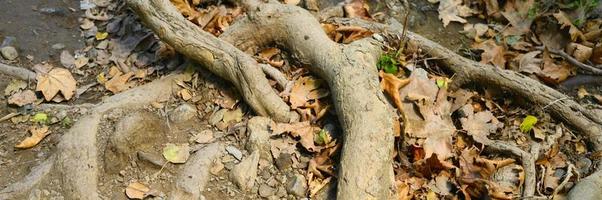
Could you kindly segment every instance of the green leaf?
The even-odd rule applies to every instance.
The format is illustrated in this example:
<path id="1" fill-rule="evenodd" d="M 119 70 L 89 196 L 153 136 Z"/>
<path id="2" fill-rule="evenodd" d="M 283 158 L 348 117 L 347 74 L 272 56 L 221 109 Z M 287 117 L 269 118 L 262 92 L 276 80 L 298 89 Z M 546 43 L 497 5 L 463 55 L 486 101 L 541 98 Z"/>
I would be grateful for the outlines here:
<path id="1" fill-rule="evenodd" d="M 172 163 L 185 163 L 187 160 L 190 154 L 189 152 L 189 148 L 188 144 L 183 144 L 177 145 L 169 143 L 163 148 L 163 155 L 166 160 Z"/>
<path id="2" fill-rule="evenodd" d="M 72 126 L 73 122 L 73 121 L 70 117 L 66 117 L 61 121 L 61 125 L 65 128 L 70 128 Z"/>
<path id="3" fill-rule="evenodd" d="M 328 144 L 330 141 L 330 136 L 327 130 L 323 129 L 322 129 L 315 135 L 314 140 L 314 142 L 319 145 L 321 145 Z"/>
<path id="4" fill-rule="evenodd" d="M 443 89 L 446 89 L 448 86 L 448 82 L 446 78 L 439 78 L 436 80 L 436 84 L 439 88 Z"/>
<path id="5" fill-rule="evenodd" d="M 388 73 L 394 74 L 398 72 L 398 65 L 397 61 L 393 58 L 393 56 L 386 54 L 382 54 L 384 55 L 381 55 L 377 63 L 377 68 L 380 69 L 384 70 L 387 74 Z"/>
<path id="6" fill-rule="evenodd" d="M 40 124 L 45 124 L 47 123 L 49 119 L 47 114 L 43 113 L 37 113 L 33 116 L 32 120 L 33 122 L 42 123 Z"/>
<path id="7" fill-rule="evenodd" d="M 535 116 L 529 115 L 528 115 L 524 118 L 523 122 L 520 125 L 520 130 L 525 133 L 526 133 L 530 132 L 533 127 L 537 122 L 538 120 Z"/>

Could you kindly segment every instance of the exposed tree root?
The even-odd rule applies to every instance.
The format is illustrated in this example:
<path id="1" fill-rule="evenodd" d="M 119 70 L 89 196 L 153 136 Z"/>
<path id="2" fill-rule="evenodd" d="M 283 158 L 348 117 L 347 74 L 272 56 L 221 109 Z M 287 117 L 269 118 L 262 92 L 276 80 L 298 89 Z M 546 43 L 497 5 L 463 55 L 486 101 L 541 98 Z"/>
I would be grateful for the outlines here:
<path id="1" fill-rule="evenodd" d="M 500 153 L 511 153 L 521 159 L 522 165 L 525 172 L 525 176 L 524 187 L 522 195 L 524 197 L 530 197 L 535 194 L 536 184 L 536 169 L 535 162 L 538 156 L 539 146 L 532 146 L 531 152 L 527 152 L 513 145 L 501 141 L 497 141 L 490 144 L 486 146 L 493 151 Z"/>
<path id="2" fill-rule="evenodd" d="M 223 148 L 217 143 L 212 143 L 194 153 L 187 162 L 177 177 L 175 187 L 167 198 L 174 200 L 187 199 L 201 199 L 201 191 L 209 180 L 209 171 L 212 164 L 215 159 L 222 156 Z"/>
<path id="3" fill-rule="evenodd" d="M 228 28 L 237 32 L 221 36 L 221 40 L 210 35 L 188 21 L 166 0 L 128 0 L 128 4 L 141 18 L 143 22 L 163 40 L 187 56 L 202 63 L 205 67 L 241 87 L 236 87 L 242 91 L 248 91 L 250 87 L 269 87 L 267 83 L 259 82 L 255 85 L 241 85 L 253 77 L 265 77 L 260 70 L 255 70 L 257 63 L 249 56 L 224 41 L 243 43 L 234 45 L 244 50 L 244 46 L 253 47 L 274 43 L 285 48 L 302 64 L 309 66 L 312 71 L 328 81 L 339 119 L 344 131 L 344 138 L 339 176 L 337 197 L 341 199 L 389 199 L 392 194 L 393 173 L 391 156 L 393 148 L 393 112 L 385 97 L 380 91 L 375 63 L 380 50 L 378 46 L 372 45 L 367 41 L 359 41 L 349 45 L 340 45 L 329 39 L 323 31 L 318 21 L 308 12 L 298 7 L 278 4 L 266 4 L 249 2 L 247 16 Z M 242 92 L 246 100 L 259 114 L 265 115 L 264 109 L 275 105 L 252 106 L 258 103 L 251 93 Z M 222 71 L 234 71 L 241 74 L 231 76 Z"/>
<path id="4" fill-rule="evenodd" d="M 16 67 L 0 63 L 0 73 L 6 74 L 6 75 L 24 80 L 33 80 L 36 78 L 36 74 L 35 73 L 31 71 L 20 67 Z"/>

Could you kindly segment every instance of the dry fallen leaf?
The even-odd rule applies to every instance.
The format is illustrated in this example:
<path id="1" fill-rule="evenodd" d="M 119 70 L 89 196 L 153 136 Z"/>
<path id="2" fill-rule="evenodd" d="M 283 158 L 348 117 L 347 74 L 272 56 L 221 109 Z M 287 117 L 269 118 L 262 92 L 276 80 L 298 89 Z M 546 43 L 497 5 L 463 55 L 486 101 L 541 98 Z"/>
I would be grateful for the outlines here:
<path id="1" fill-rule="evenodd" d="M 464 5 L 460 5 L 462 4 L 462 0 L 440 0 L 439 3 L 440 3 L 438 9 L 439 14 L 439 18 L 443 23 L 443 24 L 445 28 L 450 22 L 454 21 L 462 23 L 466 23 L 467 22 L 464 18 L 460 17 L 463 16 L 465 17 L 470 15 L 471 9 Z"/>
<path id="2" fill-rule="evenodd" d="M 8 98 L 8 102 L 9 104 L 13 104 L 18 106 L 22 106 L 28 104 L 34 103 L 37 99 L 37 98 L 34 92 L 30 90 L 24 90 L 26 91 L 19 92 L 14 94 Z"/>
<path id="3" fill-rule="evenodd" d="M 241 109 L 239 106 L 238 108 L 233 110 L 229 110 L 225 112 L 224 111 L 223 119 L 224 123 L 228 124 L 228 123 L 232 121 L 237 122 L 243 121 L 242 120 L 243 114 Z"/>
<path id="4" fill-rule="evenodd" d="M 134 72 L 129 72 L 125 74 L 120 74 L 116 75 L 111 79 L 105 82 L 104 85 L 106 89 L 114 93 L 115 94 L 127 89 L 131 87 L 131 86 L 132 85 L 127 83 L 129 79 L 133 76 L 134 76 Z"/>
<path id="5" fill-rule="evenodd" d="M 284 3 L 287 4 L 291 5 L 295 5 L 299 4 L 301 0 L 284 0 Z"/>
<path id="6" fill-rule="evenodd" d="M 144 199 L 147 195 L 147 193 L 151 191 L 149 187 L 145 186 L 145 185 L 138 182 L 132 182 L 134 183 L 130 183 L 125 190 L 126 194 L 129 199 Z"/>
<path id="7" fill-rule="evenodd" d="M 185 89 L 181 89 L 179 92 L 179 96 L 180 95 L 182 99 L 186 101 L 191 99 L 192 98 L 192 94 L 191 94 L 190 90 L 183 88 Z"/>
<path id="8" fill-rule="evenodd" d="M 472 136 L 474 140 L 482 144 L 486 145 L 491 143 L 492 141 L 487 138 L 488 135 L 496 131 L 498 127 L 499 122 L 493 115 L 490 111 L 481 111 L 474 114 L 473 105 L 467 104 L 461 109 L 467 117 L 459 119 L 462 124 L 462 128 L 467 131 L 468 134 Z"/>
<path id="9" fill-rule="evenodd" d="M 15 148 L 19 148 L 23 149 L 30 148 L 36 145 L 43 139 L 48 135 L 51 133 L 51 132 L 47 126 L 43 126 L 39 128 L 33 127 L 29 129 L 30 134 L 32 135 L 28 137 L 21 141 L 19 144 L 15 145 Z"/>
<path id="10" fill-rule="evenodd" d="M 423 146 L 425 154 L 425 158 L 429 158 L 435 153 L 438 159 L 442 161 L 452 156 L 452 147 L 451 143 L 452 137 L 456 130 L 451 119 L 451 104 L 447 99 L 447 92 L 444 88 L 440 90 L 433 80 L 428 79 L 426 71 L 419 68 L 414 70 L 409 78 L 411 82 L 400 90 L 400 96 L 403 98 L 408 98 L 408 100 L 404 100 L 402 113 L 404 121 L 404 133 L 413 138 L 418 139 L 423 142 L 417 144 Z"/>
<path id="11" fill-rule="evenodd" d="M 572 71 L 571 65 L 563 61 L 561 64 L 556 64 L 550 53 L 546 50 L 544 50 L 543 55 L 543 68 L 541 72 L 536 75 L 543 81 L 550 84 L 557 84 L 567 79 L 571 75 Z"/>
<path id="12" fill-rule="evenodd" d="M 519 71 L 531 74 L 541 73 L 541 68 L 540 68 L 542 61 L 542 59 L 538 58 L 534 58 L 542 52 L 540 51 L 533 51 L 528 53 L 527 53 L 520 56 L 519 67 Z"/>
<path id="13" fill-rule="evenodd" d="M 308 105 L 308 101 L 319 99 L 327 96 L 329 92 L 325 89 L 322 89 L 323 81 L 314 78 L 310 76 L 302 77 L 296 80 L 291 90 L 289 100 L 291 104 L 291 108 L 294 109 Z"/>
<path id="14" fill-rule="evenodd" d="M 63 50 L 60 55 L 60 62 L 64 67 L 69 68 L 73 68 L 75 65 L 75 59 L 67 50 Z"/>
<path id="15" fill-rule="evenodd" d="M 181 163 L 185 163 L 189 157 L 190 155 L 190 148 L 188 144 L 189 143 L 180 144 L 176 144 L 168 143 L 163 149 L 163 155 L 166 160 L 172 163 L 180 164 Z"/>
<path id="16" fill-rule="evenodd" d="M 572 42 L 578 41 L 576 40 L 579 39 L 585 40 L 582 32 L 573 24 L 571 19 L 562 11 L 558 11 L 560 12 L 553 14 L 553 15 L 558 21 L 561 26 L 562 29 L 569 27 L 569 34 Z"/>
<path id="17" fill-rule="evenodd" d="M 504 46 L 499 46 L 501 45 L 496 44 L 495 40 L 491 39 L 484 42 L 480 43 L 473 44 L 473 48 L 480 49 L 484 51 L 481 55 L 481 63 L 488 64 L 490 63 L 499 68 L 504 69 L 505 67 L 506 59 L 504 58 L 505 50 Z"/>
<path id="18" fill-rule="evenodd" d="M 294 137 L 299 137 L 302 145 L 304 147 L 311 152 L 317 152 L 321 149 L 315 146 L 314 141 L 314 136 L 321 128 L 313 126 L 307 120 L 303 122 L 298 122 L 289 124 L 285 123 L 273 123 L 271 126 L 274 135 L 283 134 L 281 133 L 289 132 Z"/>
<path id="19" fill-rule="evenodd" d="M 410 79 L 403 79 L 403 80 L 398 78 L 394 75 L 393 74 L 385 73 L 381 70 L 378 75 L 382 78 L 380 84 L 382 90 L 392 98 L 392 99 L 399 110 L 402 110 L 403 108 L 399 91 L 400 89 L 409 83 Z"/>
<path id="20" fill-rule="evenodd" d="M 3 94 L 7 96 L 19 91 L 22 89 L 26 88 L 28 84 L 25 81 L 17 79 L 13 79 L 6 87 Z"/>
<path id="21" fill-rule="evenodd" d="M 272 58 L 276 55 L 280 53 L 280 49 L 272 47 L 270 48 L 269 48 L 262 50 L 259 54 L 260 59 L 275 67 L 280 67 L 284 65 L 284 61 L 282 60 L 278 61 L 274 61 Z"/>
<path id="22" fill-rule="evenodd" d="M 55 97 L 59 91 L 67 101 L 72 98 L 76 89 L 76 81 L 68 70 L 63 68 L 53 68 L 47 73 L 39 73 L 37 77 L 38 82 L 36 87 L 36 91 L 41 91 L 47 101 L 49 101 Z"/>
<path id="23" fill-rule="evenodd" d="M 343 6 L 347 18 L 360 18 L 366 20 L 372 20 L 372 18 L 369 13 L 368 10 L 368 4 L 363 0 L 353 0 Z"/>

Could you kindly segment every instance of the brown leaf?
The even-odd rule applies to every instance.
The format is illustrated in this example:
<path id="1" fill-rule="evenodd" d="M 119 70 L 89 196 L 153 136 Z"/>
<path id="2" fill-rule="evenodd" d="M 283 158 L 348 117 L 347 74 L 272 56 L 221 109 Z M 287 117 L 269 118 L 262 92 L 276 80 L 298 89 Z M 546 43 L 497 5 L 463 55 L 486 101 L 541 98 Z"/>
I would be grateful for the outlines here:
<path id="1" fill-rule="evenodd" d="M 492 64 L 497 67 L 503 69 L 505 68 L 506 59 L 504 58 L 505 50 L 504 46 L 497 45 L 495 41 L 496 40 L 491 39 L 481 43 L 473 44 L 473 48 L 480 49 L 484 51 L 481 55 L 481 63 L 488 64 Z"/>
<path id="2" fill-rule="evenodd" d="M 468 104 L 462 108 L 464 114 L 468 116 L 460 119 L 463 129 L 467 131 L 468 134 L 472 136 L 474 140 L 482 144 L 486 145 L 491 143 L 492 141 L 487 138 L 488 134 L 495 132 L 498 128 L 499 121 L 496 119 L 490 111 L 482 111 L 474 113 L 472 105 Z"/>
<path id="3" fill-rule="evenodd" d="M 322 89 L 323 81 L 316 79 L 311 76 L 307 76 L 305 77 L 301 77 L 297 80 L 295 82 L 291 90 L 289 100 L 291 104 L 291 108 L 295 109 L 299 107 L 307 106 L 309 101 L 319 99 L 327 96 L 329 92 L 325 89 Z"/>
<path id="4" fill-rule="evenodd" d="M 36 91 L 41 91 L 47 101 L 49 101 L 55 97 L 59 91 L 67 101 L 72 98 L 76 89 L 76 81 L 68 70 L 63 68 L 53 68 L 47 73 L 39 73 L 37 77 L 38 82 L 36 87 Z"/>
<path id="5" fill-rule="evenodd" d="M 192 96 L 191 92 L 187 89 L 181 89 L 179 92 L 180 95 L 183 100 L 187 101 L 191 99 L 192 97 Z"/>
<path id="6" fill-rule="evenodd" d="M 277 135 L 288 132 L 294 137 L 300 138 L 300 142 L 308 151 L 313 152 L 317 152 L 321 149 L 315 146 L 314 141 L 314 137 L 315 133 L 321 129 L 318 127 L 313 126 L 307 121 L 304 122 L 298 122 L 289 124 L 285 123 L 275 123 L 271 125 L 272 133 Z"/>
<path id="7" fill-rule="evenodd" d="M 188 0 L 170 0 L 171 3 L 177 8 L 180 13 L 186 17 L 188 18 L 186 19 L 192 20 L 197 18 L 201 15 Z"/>
<path id="8" fill-rule="evenodd" d="M 533 51 L 528 53 L 527 53 L 520 56 L 519 67 L 519 71 L 522 72 L 533 74 L 534 73 L 538 73 L 542 72 L 540 67 L 542 62 L 542 59 L 538 58 L 534 58 L 542 52 L 540 51 Z"/>
<path id="9" fill-rule="evenodd" d="M 562 29 L 566 28 L 567 26 L 569 29 L 569 34 L 571 38 L 571 41 L 575 42 L 578 38 L 584 41 L 586 40 L 583 35 L 583 34 L 572 22 L 567 15 L 563 11 L 559 11 L 558 13 L 553 14 L 553 16 L 557 19 L 559 24 L 560 24 Z"/>
<path id="10" fill-rule="evenodd" d="M 8 98 L 8 102 L 9 104 L 13 104 L 18 106 L 22 106 L 28 104 L 34 103 L 37 99 L 37 98 L 34 92 L 30 90 L 24 90 L 26 91 L 19 92 L 14 94 Z"/>
<path id="11" fill-rule="evenodd" d="M 438 9 L 439 15 L 439 19 L 443 22 L 443 26 L 446 27 L 450 22 L 454 21 L 462 23 L 466 23 L 467 21 L 463 18 L 461 17 L 466 17 L 472 15 L 471 13 L 473 12 L 470 8 L 464 5 L 462 5 L 462 0 L 440 0 L 439 3 L 440 3 Z"/>
<path id="12" fill-rule="evenodd" d="M 360 18 L 366 20 L 372 20 L 372 18 L 368 11 L 368 4 L 363 0 L 353 0 L 343 6 L 347 18 Z"/>
<path id="13" fill-rule="evenodd" d="M 410 82 L 410 79 L 403 79 L 403 80 L 398 78 L 394 75 L 393 74 L 385 73 L 381 70 L 378 75 L 382 78 L 381 79 L 380 85 L 382 90 L 392 99 L 398 109 L 402 110 L 403 108 L 400 95 L 399 90 Z"/>
<path id="14" fill-rule="evenodd" d="M 47 126 L 43 126 L 39 128 L 33 127 L 29 129 L 30 134 L 32 135 L 28 137 L 21 141 L 19 144 L 15 145 L 15 148 L 19 148 L 24 149 L 33 147 L 39 143 L 44 138 L 51 133 L 48 127 Z"/>
<path id="15" fill-rule="evenodd" d="M 116 75 L 111 79 L 104 84 L 106 89 L 110 91 L 115 94 L 127 89 L 129 89 L 132 85 L 127 83 L 129 79 L 133 76 L 134 76 L 134 72 L 129 72 L 125 74 L 118 74 Z"/>
<path id="16" fill-rule="evenodd" d="M 425 154 L 425 158 L 429 158 L 435 153 L 440 160 L 444 160 L 452 156 L 452 147 L 451 143 L 452 137 L 456 130 L 451 120 L 451 104 L 447 99 L 446 90 L 439 90 L 434 81 L 427 78 L 427 72 L 419 68 L 414 70 L 409 78 L 410 83 L 401 89 L 400 96 L 403 98 L 407 97 L 409 100 L 402 101 L 403 107 L 402 111 L 404 122 L 404 133 L 413 138 L 421 139 Z"/>
<path id="17" fill-rule="evenodd" d="M 291 5 L 295 5 L 299 4 L 301 0 L 284 0 L 284 3 L 287 4 Z"/>
<path id="18" fill-rule="evenodd" d="M 151 191 L 149 187 L 138 182 L 133 182 L 128 185 L 125 191 L 128 198 L 131 199 L 144 199 L 147 195 L 147 193 Z"/>
<path id="19" fill-rule="evenodd" d="M 535 0 L 523 0 L 519 1 L 511 1 L 507 2 L 504 6 L 505 11 L 501 13 L 509 22 L 511 26 L 505 29 L 503 32 L 504 35 L 522 35 L 530 32 L 530 28 L 533 21 L 533 17 L 529 17 L 529 10 L 535 6 Z"/>
<path id="20" fill-rule="evenodd" d="M 550 53 L 546 49 L 543 53 L 543 68 L 541 72 L 537 74 L 540 79 L 547 83 L 552 84 L 557 84 L 567 79 L 572 72 L 571 66 L 567 62 L 563 62 L 560 64 L 556 64 Z"/>

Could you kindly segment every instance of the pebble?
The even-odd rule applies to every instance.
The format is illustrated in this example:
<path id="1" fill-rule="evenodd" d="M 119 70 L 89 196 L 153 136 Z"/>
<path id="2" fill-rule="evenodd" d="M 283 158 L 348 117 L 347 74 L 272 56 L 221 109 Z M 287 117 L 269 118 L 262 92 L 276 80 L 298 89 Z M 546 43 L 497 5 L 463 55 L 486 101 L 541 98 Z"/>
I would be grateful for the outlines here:
<path id="1" fill-rule="evenodd" d="M 292 157 L 290 153 L 280 153 L 279 157 L 276 160 L 276 165 L 282 172 L 291 168 L 293 163 L 291 157 Z"/>
<path id="2" fill-rule="evenodd" d="M 54 44 L 50 47 L 53 49 L 57 50 L 61 50 L 66 47 L 65 46 L 63 43 L 57 43 L 55 44 Z"/>
<path id="3" fill-rule="evenodd" d="M 231 170 L 230 177 L 236 184 L 241 190 L 247 191 L 253 187 L 257 176 L 257 169 L 259 158 L 259 153 L 256 151 L 249 156 L 248 156 Z"/>
<path id="4" fill-rule="evenodd" d="M 5 59 L 10 60 L 14 60 L 18 57 L 18 53 L 16 49 L 14 47 L 10 46 L 6 46 L 1 48 L 0 47 L 0 52 Z"/>
<path id="5" fill-rule="evenodd" d="M 305 197 L 308 187 L 306 183 L 306 180 L 304 176 L 300 174 L 295 174 L 292 178 L 287 185 L 287 188 L 286 188 L 289 193 L 299 197 Z"/>
<path id="6" fill-rule="evenodd" d="M 272 196 L 276 193 L 276 189 L 271 187 L 270 186 L 266 184 L 261 184 L 263 185 L 260 185 L 258 192 L 260 196 L 266 198 Z"/>
<path id="7" fill-rule="evenodd" d="M 169 114 L 171 121 L 175 122 L 176 123 L 180 123 L 188 121 L 196 117 L 197 111 L 195 107 L 189 104 L 185 103 L 176 108 Z"/>
<path id="8" fill-rule="evenodd" d="M 243 156 L 241 151 L 237 148 L 233 146 L 230 146 L 226 147 L 226 149 L 227 152 L 238 160 L 242 160 L 242 156 Z"/>
<path id="9" fill-rule="evenodd" d="M 214 113 L 210 116 L 209 122 L 211 125 L 215 125 L 223 119 L 224 113 L 228 110 L 224 109 L 222 109 Z"/>

